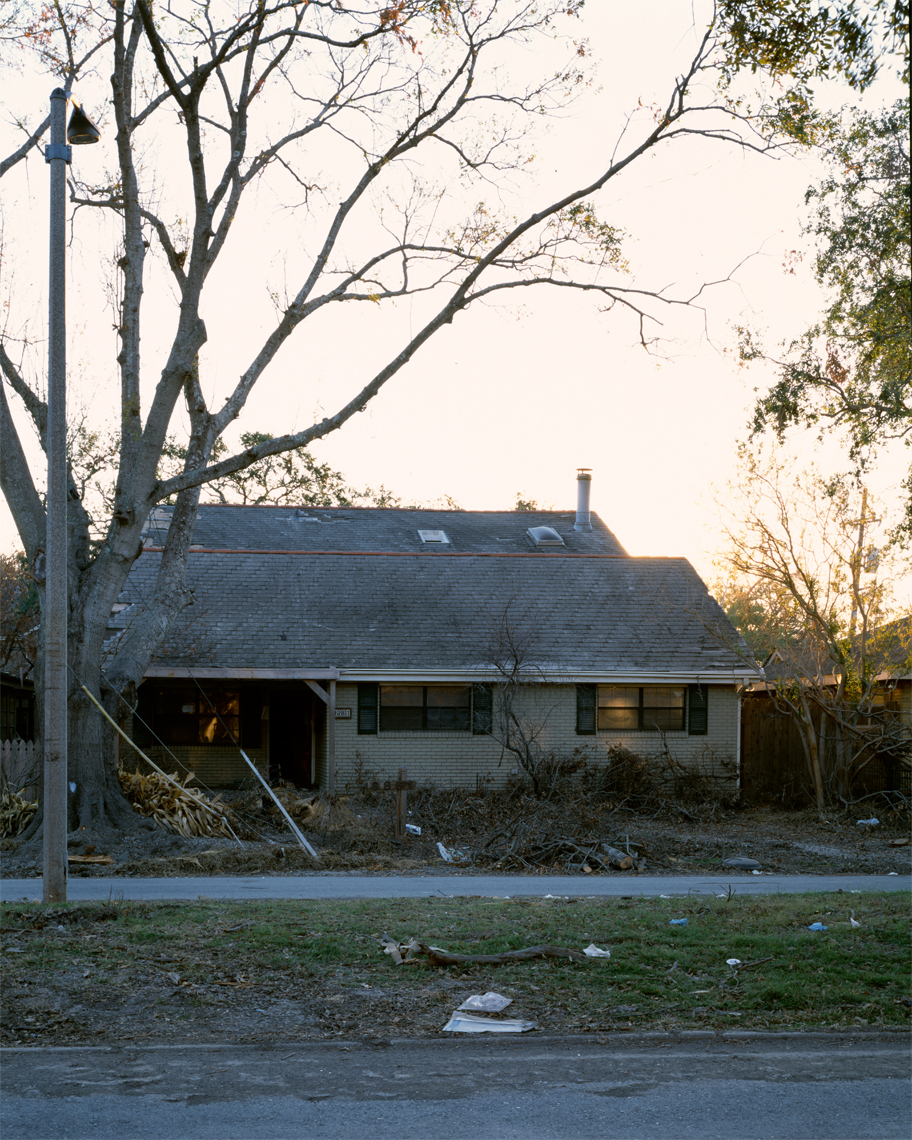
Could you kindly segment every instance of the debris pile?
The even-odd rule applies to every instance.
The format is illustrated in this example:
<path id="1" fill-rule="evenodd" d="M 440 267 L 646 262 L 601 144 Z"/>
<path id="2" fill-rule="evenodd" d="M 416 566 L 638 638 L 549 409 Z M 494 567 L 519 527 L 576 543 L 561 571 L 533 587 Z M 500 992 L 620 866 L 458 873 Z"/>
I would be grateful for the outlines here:
<path id="1" fill-rule="evenodd" d="M 28 827 L 38 807 L 37 803 L 28 801 L 19 793 L 5 791 L 0 798 L 0 838 L 13 838 L 19 835 Z"/>
<path id="2" fill-rule="evenodd" d="M 230 812 L 219 796 L 211 801 L 185 786 L 194 777 L 189 773 L 182 782 L 175 772 L 169 779 L 156 772 L 144 774 L 138 772 L 128 773 L 122 767 L 117 774 L 125 796 L 138 813 L 151 818 L 164 827 L 186 837 L 220 836 L 228 838 L 236 838 L 228 817 Z"/>

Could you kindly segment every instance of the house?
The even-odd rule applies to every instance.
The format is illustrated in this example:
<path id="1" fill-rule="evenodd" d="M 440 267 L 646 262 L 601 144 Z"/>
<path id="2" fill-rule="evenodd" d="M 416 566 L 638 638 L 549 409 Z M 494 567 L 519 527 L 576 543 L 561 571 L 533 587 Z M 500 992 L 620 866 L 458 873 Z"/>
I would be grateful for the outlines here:
<path id="1" fill-rule="evenodd" d="M 497 727 L 506 677 L 518 682 L 520 716 L 536 737 L 536 747 L 568 753 L 582 746 L 594 760 L 615 744 L 646 754 L 666 749 L 681 763 L 698 767 L 730 790 L 738 788 L 739 688 L 759 675 L 746 664 L 737 635 L 685 558 L 632 558 L 588 505 L 589 474 L 581 472 L 578 511 L 498 511 L 200 506 L 189 561 L 189 583 L 194 599 L 179 627 L 155 655 L 141 686 L 133 736 L 156 762 L 169 764 L 169 751 L 210 787 L 238 784 L 251 776 L 239 749 L 274 779 L 331 790 L 408 771 L 410 778 L 440 786 L 503 786 L 517 768 Z M 149 518 L 143 553 L 132 571 L 109 633 L 116 638 L 151 596 L 171 511 L 158 507 Z"/>

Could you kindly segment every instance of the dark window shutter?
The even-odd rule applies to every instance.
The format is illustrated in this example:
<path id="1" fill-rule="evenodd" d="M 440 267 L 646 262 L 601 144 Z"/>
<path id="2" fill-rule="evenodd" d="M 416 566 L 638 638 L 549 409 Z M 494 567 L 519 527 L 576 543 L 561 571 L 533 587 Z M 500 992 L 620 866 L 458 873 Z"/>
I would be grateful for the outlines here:
<path id="1" fill-rule="evenodd" d="M 688 734 L 693 735 L 706 735 L 708 731 L 708 689 L 698 684 L 690 684 L 688 688 Z"/>
<path id="2" fill-rule="evenodd" d="M 366 682 L 358 684 L 358 735 L 368 734 L 375 735 L 378 731 L 378 717 L 379 687 L 377 683 Z"/>
<path id="3" fill-rule="evenodd" d="M 148 747 L 156 742 L 154 735 L 154 691 L 151 684 L 147 682 L 139 686 L 137 703 L 134 710 L 132 736 L 135 743 L 141 747 Z M 135 755 L 130 759 L 135 759 Z"/>
<path id="4" fill-rule="evenodd" d="M 258 690 L 242 686 L 240 690 L 240 743 L 242 748 L 249 749 L 256 749 L 261 747 L 262 733 L 262 693 Z"/>
<path id="5" fill-rule="evenodd" d="M 472 706 L 473 712 L 472 731 L 474 735 L 486 735 L 491 733 L 493 728 L 493 693 L 491 684 L 473 684 Z"/>
<path id="6" fill-rule="evenodd" d="M 576 732 L 580 735 L 596 735 L 597 686 L 592 684 L 577 684 L 576 688 L 577 710 Z"/>

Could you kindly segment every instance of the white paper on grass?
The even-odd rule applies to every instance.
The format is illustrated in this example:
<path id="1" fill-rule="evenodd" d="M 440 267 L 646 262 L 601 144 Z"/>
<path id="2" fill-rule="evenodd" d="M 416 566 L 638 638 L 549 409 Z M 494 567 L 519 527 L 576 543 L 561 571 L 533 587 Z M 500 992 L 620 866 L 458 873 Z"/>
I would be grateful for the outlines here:
<path id="1" fill-rule="evenodd" d="M 535 1027 L 535 1022 L 519 1019 L 509 1019 L 495 1020 L 467 1013 L 454 1012 L 443 1031 L 456 1032 L 479 1033 L 489 1032 L 498 1033 L 519 1033 L 527 1031 Z"/>
<path id="2" fill-rule="evenodd" d="M 513 999 L 489 990 L 485 995 L 472 995 L 459 1006 L 457 1011 L 476 1011 L 494 1013 L 499 1012 L 511 1003 Z"/>
<path id="3" fill-rule="evenodd" d="M 586 956 L 593 957 L 599 957 L 610 958 L 611 956 L 610 950 L 606 950 L 600 949 L 593 944 L 591 944 L 582 951 Z"/>

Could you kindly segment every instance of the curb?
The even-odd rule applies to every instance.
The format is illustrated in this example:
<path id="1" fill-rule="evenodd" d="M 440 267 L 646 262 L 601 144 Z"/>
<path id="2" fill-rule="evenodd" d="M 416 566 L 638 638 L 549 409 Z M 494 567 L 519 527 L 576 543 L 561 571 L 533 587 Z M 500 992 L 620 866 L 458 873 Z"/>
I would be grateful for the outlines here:
<path id="1" fill-rule="evenodd" d="M 561 1035 L 448 1035 L 444 1037 L 331 1040 L 315 1039 L 300 1041 L 257 1043 L 232 1042 L 228 1043 L 196 1042 L 173 1044 L 74 1045 L 60 1046 L 1 1046 L 0 1054 L 89 1052 L 115 1055 L 126 1051 L 147 1052 L 178 1052 L 182 1050 L 204 1050 L 208 1052 L 255 1049 L 260 1051 L 313 1049 L 343 1051 L 436 1046 L 453 1047 L 480 1045 L 494 1048 L 532 1046 L 621 1045 L 628 1051 L 632 1043 L 647 1047 L 656 1045 L 713 1043 L 726 1044 L 831 1044 L 837 1042 L 856 1043 L 908 1044 L 912 1049 L 912 1032 L 902 1027 L 886 1027 L 874 1030 L 819 1030 L 784 1032 L 769 1032 L 757 1030 L 685 1030 L 673 1032 L 653 1031 L 634 1032 L 612 1031 L 597 1034 Z"/>

